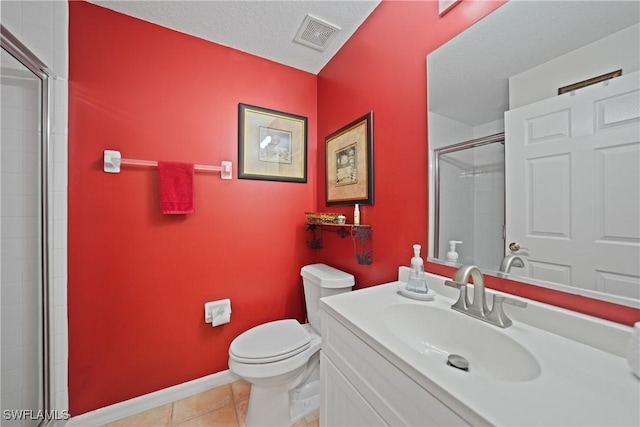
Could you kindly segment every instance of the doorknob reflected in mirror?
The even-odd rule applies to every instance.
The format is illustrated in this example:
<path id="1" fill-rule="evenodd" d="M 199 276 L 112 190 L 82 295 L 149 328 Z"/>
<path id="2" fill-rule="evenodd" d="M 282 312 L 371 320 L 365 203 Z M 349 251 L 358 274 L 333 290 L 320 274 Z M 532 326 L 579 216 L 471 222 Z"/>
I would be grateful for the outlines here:
<path id="1" fill-rule="evenodd" d="M 509 245 L 509 249 L 514 252 L 521 251 L 519 250 L 529 251 L 529 249 L 524 247 L 521 247 L 519 243 L 515 242 L 511 242 Z"/>

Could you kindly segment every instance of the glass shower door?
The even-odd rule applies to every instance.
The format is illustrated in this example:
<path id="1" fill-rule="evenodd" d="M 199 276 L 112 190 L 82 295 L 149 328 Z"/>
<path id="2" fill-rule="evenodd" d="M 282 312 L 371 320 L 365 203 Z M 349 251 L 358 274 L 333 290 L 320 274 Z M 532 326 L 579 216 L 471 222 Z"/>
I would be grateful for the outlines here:
<path id="1" fill-rule="evenodd" d="M 38 411 L 45 409 L 45 352 L 43 288 L 43 176 L 43 119 L 43 80 L 10 54 L 3 48 L 1 52 L 1 105 L 0 126 L 1 130 L 0 149 L 0 224 L 1 258 L 0 265 L 1 287 L 0 293 L 1 315 L 1 367 L 2 385 L 1 395 L 2 417 L 0 421 L 2 426 L 35 426 L 44 420 L 38 416 Z"/>
<path id="2" fill-rule="evenodd" d="M 505 189 L 504 134 L 495 135 L 440 148 L 435 150 L 435 208 L 436 212 L 434 240 L 435 244 L 434 257 L 445 261 L 450 241 L 462 241 L 457 247 L 460 264 L 475 265 L 488 270 L 498 270 L 504 255 L 504 197 Z"/>

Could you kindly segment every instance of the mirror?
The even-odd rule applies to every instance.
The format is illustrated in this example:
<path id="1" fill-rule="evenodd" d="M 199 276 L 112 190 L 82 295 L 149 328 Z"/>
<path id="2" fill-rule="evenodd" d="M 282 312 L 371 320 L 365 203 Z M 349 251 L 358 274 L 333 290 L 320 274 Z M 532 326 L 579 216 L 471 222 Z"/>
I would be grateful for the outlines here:
<path id="1" fill-rule="evenodd" d="M 620 304 L 640 308 L 640 123 L 638 88 L 626 90 L 626 114 L 619 122 L 628 130 L 625 142 L 611 149 L 596 147 L 593 164 L 579 166 L 587 171 L 579 178 L 569 177 L 566 182 L 584 182 L 590 185 L 590 191 L 579 190 L 591 205 L 591 209 L 578 209 L 565 194 L 574 190 L 557 177 L 570 174 L 558 162 L 534 162 L 529 158 L 518 161 L 516 138 L 528 138 L 536 132 L 530 119 L 517 119 L 530 109 L 549 108 L 553 113 L 537 113 L 549 133 L 540 138 L 555 142 L 552 127 L 561 122 L 554 112 L 581 108 L 592 88 L 627 84 L 638 85 L 640 64 L 640 3 L 625 1 L 533 1 L 511 0 L 429 55 L 427 61 L 429 168 L 429 261 L 455 265 L 455 256 L 447 260 L 451 241 L 463 241 L 456 245 L 457 263 L 478 265 L 485 273 Z M 586 245 L 571 249 L 566 246 L 537 248 L 536 238 L 565 243 L 572 240 L 575 224 L 585 221 L 592 229 L 593 217 L 581 217 L 583 211 L 605 211 L 616 203 L 623 203 L 605 219 L 599 219 L 609 231 L 608 243 L 617 243 L 598 250 Z M 586 279 L 580 275 L 581 267 L 565 268 L 563 253 L 579 253 L 576 257 L 586 260 L 590 257 L 606 264 L 626 264 L 625 271 L 604 268 Z M 627 168 L 623 174 L 629 179 L 616 178 L 622 189 L 618 195 L 605 193 L 615 173 L 602 171 L 615 157 Z M 559 95 L 559 88 L 617 70 L 622 70 L 622 76 Z M 525 234 L 515 234 L 520 217 L 532 222 L 544 219 L 558 229 L 540 232 L 525 225 Z M 532 188 L 537 192 L 522 215 L 514 214 L 513 204 L 518 194 L 533 193 Z M 567 100 L 573 107 L 556 106 Z M 573 216 L 567 220 L 563 215 L 566 210 Z M 539 154 L 538 159 L 556 158 Z M 571 115 L 569 126 L 576 122 Z"/>

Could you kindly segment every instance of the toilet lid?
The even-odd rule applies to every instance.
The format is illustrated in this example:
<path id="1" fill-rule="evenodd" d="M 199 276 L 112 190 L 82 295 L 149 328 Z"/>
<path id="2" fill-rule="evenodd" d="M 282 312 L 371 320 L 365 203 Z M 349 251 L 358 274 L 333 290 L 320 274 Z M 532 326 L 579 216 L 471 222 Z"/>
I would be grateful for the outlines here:
<path id="1" fill-rule="evenodd" d="M 245 363 L 262 363 L 273 362 L 291 357 L 303 351 L 310 346 L 311 335 L 300 324 L 299 322 L 293 319 L 287 319 L 266 323 L 247 330 L 232 341 L 229 352 L 231 356 L 238 361 Z"/>

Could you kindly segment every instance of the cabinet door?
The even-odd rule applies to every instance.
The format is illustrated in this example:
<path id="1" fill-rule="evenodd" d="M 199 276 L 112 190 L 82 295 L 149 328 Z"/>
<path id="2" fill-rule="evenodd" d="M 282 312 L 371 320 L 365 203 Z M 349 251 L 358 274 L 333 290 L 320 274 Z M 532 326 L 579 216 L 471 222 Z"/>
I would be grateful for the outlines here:
<path id="1" fill-rule="evenodd" d="M 323 385 L 321 394 L 320 415 L 320 426 L 383 426 L 387 425 L 374 409 L 370 406 L 339 371 L 331 361 L 321 351 L 320 360 L 320 372 L 321 382 Z"/>
<path id="2" fill-rule="evenodd" d="M 384 424 L 396 426 L 461 426 L 487 424 L 481 417 L 473 413 L 446 393 L 438 389 L 437 396 L 417 383 L 410 375 L 402 371 L 386 357 L 379 353 L 336 319 L 322 311 L 322 353 L 346 382 L 356 390 L 369 407 L 374 408 Z M 333 411 L 345 403 L 338 398 L 331 396 L 323 404 Z M 332 376 L 321 381 L 321 387 L 331 387 Z M 334 425 L 351 425 L 345 421 Z M 450 408 L 445 402 L 455 405 Z M 459 413 L 451 408 L 458 408 Z"/>

